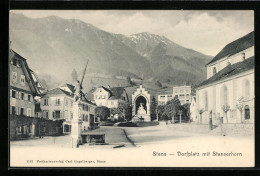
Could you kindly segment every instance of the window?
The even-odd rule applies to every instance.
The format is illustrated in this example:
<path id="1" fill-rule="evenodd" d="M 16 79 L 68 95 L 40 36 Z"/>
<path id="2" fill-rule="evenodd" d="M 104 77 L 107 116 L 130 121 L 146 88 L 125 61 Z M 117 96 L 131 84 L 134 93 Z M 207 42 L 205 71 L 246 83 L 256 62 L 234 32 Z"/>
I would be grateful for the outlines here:
<path id="1" fill-rule="evenodd" d="M 164 100 L 165 98 L 165 96 L 160 96 L 160 99 Z"/>
<path id="2" fill-rule="evenodd" d="M 48 104 L 48 99 L 44 99 L 44 105 L 47 106 Z"/>
<path id="3" fill-rule="evenodd" d="M 180 94 L 179 97 L 182 98 L 186 95 L 183 94 Z"/>
<path id="4" fill-rule="evenodd" d="M 65 124 L 64 127 L 64 132 L 71 132 L 71 125 L 69 125 Z"/>
<path id="5" fill-rule="evenodd" d="M 82 121 L 85 121 L 85 118 L 83 113 L 82 117 Z"/>
<path id="6" fill-rule="evenodd" d="M 16 91 L 14 90 L 12 90 L 12 98 L 16 98 Z"/>
<path id="7" fill-rule="evenodd" d="M 66 106 L 68 106 L 68 102 L 67 98 L 65 102 Z"/>
<path id="8" fill-rule="evenodd" d="M 27 108 L 27 116 L 31 117 L 31 109 L 29 108 Z"/>
<path id="9" fill-rule="evenodd" d="M 244 115 L 245 115 L 244 119 L 245 117 L 245 120 L 249 120 L 250 118 L 250 110 L 248 105 L 246 105 L 244 109 L 245 113 Z"/>
<path id="10" fill-rule="evenodd" d="M 16 67 L 17 63 L 17 59 L 13 59 L 12 61 L 13 65 L 15 65 Z"/>
<path id="11" fill-rule="evenodd" d="M 24 115 L 24 108 L 20 108 L 20 115 Z"/>
<path id="12" fill-rule="evenodd" d="M 73 113 L 71 111 L 71 119 L 73 119 Z"/>
<path id="13" fill-rule="evenodd" d="M 216 67 L 213 67 L 213 75 L 216 74 L 217 70 Z"/>
<path id="14" fill-rule="evenodd" d="M 20 77 L 20 82 L 23 87 L 25 84 L 25 77 L 26 76 L 22 75 Z"/>
<path id="15" fill-rule="evenodd" d="M 47 110 L 45 113 L 45 118 L 49 118 L 49 114 Z"/>
<path id="16" fill-rule="evenodd" d="M 24 100 L 24 93 L 21 93 L 21 98 L 20 96 L 21 100 Z"/>
<path id="17" fill-rule="evenodd" d="M 88 106 L 87 105 L 83 105 L 83 110 L 88 111 Z"/>
<path id="18" fill-rule="evenodd" d="M 86 113 L 85 117 L 85 121 L 88 122 L 88 115 Z"/>
<path id="19" fill-rule="evenodd" d="M 61 116 L 61 114 L 59 110 L 57 110 L 53 112 L 53 117 L 56 118 L 60 118 Z"/>
<path id="20" fill-rule="evenodd" d="M 60 99 L 56 99 L 56 105 L 60 105 Z"/>
<path id="21" fill-rule="evenodd" d="M 28 94 L 28 101 L 31 101 L 31 95 Z"/>
<path id="22" fill-rule="evenodd" d="M 22 133 L 22 126 L 19 126 L 17 131 L 18 133 Z"/>
<path id="23" fill-rule="evenodd" d="M 17 73 L 16 72 L 12 72 L 12 81 L 16 83 L 17 81 Z"/>
<path id="24" fill-rule="evenodd" d="M 11 106 L 11 114 L 16 114 L 15 106 Z"/>

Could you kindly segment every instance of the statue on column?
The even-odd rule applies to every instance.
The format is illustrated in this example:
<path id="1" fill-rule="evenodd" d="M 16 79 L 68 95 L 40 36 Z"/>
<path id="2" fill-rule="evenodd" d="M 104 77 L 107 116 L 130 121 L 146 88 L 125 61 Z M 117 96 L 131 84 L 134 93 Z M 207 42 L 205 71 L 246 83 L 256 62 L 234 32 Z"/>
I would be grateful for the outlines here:
<path id="1" fill-rule="evenodd" d="M 82 97 L 82 90 L 81 92 L 82 88 L 82 87 L 79 80 L 77 80 L 77 82 L 75 86 L 74 99 L 75 102 L 80 101 Z"/>

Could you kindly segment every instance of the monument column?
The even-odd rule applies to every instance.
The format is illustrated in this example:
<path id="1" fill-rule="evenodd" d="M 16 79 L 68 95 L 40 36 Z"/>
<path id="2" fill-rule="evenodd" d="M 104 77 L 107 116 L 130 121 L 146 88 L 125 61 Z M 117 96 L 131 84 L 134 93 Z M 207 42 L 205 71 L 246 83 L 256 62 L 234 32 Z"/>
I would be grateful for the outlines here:
<path id="1" fill-rule="evenodd" d="M 82 138 L 81 134 L 82 130 L 82 125 L 81 112 L 82 108 L 81 110 L 81 105 L 80 101 L 77 101 L 73 103 L 73 118 L 71 122 L 71 131 L 72 143 L 72 147 L 74 148 L 78 148 L 79 145 L 82 144 Z"/>

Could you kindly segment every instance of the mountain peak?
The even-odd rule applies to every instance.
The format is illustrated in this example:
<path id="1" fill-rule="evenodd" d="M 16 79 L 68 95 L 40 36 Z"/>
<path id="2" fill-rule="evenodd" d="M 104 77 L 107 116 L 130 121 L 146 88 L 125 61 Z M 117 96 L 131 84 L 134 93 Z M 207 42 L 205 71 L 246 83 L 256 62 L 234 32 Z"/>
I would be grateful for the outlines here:
<path id="1" fill-rule="evenodd" d="M 170 44 L 174 43 L 165 37 L 160 35 L 152 34 L 148 32 L 143 32 L 141 33 L 133 34 L 129 37 L 132 41 L 136 43 L 144 40 L 146 41 L 158 43 L 163 43 L 167 45 Z"/>

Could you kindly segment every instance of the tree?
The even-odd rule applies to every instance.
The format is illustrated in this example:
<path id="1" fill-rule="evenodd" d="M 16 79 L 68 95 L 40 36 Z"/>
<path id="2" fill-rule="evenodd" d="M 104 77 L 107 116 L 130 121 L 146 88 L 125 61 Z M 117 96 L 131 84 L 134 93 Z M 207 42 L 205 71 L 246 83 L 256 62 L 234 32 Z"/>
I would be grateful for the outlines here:
<path id="1" fill-rule="evenodd" d="M 116 108 L 110 108 L 110 113 L 113 115 L 118 114 L 119 118 L 121 119 L 125 119 L 129 121 L 132 119 L 132 109 L 131 104 L 127 102 L 128 103 L 124 103 L 118 104 L 120 105 Z"/>
<path id="2" fill-rule="evenodd" d="M 76 70 L 74 69 L 73 69 L 71 74 L 72 78 L 72 81 L 75 82 L 78 80 L 78 75 Z"/>
<path id="3" fill-rule="evenodd" d="M 156 108 L 156 114 L 157 118 L 159 121 L 163 120 L 164 108 L 164 106 L 162 105 L 158 105 Z"/>
<path id="4" fill-rule="evenodd" d="M 181 104 L 177 96 L 176 96 L 170 101 L 168 101 L 164 108 L 164 116 L 165 114 L 168 118 L 173 120 L 174 123 L 174 118 L 176 115 L 181 106 Z"/>
<path id="5" fill-rule="evenodd" d="M 240 112 L 241 124 L 243 120 L 243 109 L 244 105 L 240 103 L 236 105 L 236 107 L 239 111 Z"/>
<path id="6" fill-rule="evenodd" d="M 156 114 L 157 103 L 155 98 L 153 95 L 150 107 L 151 119 L 152 121 L 157 119 L 157 112 Z"/>
<path id="7" fill-rule="evenodd" d="M 95 117 L 99 117 L 100 119 L 100 121 L 106 121 L 107 119 L 110 115 L 110 113 L 109 108 L 108 108 L 104 106 L 98 106 L 100 107 L 96 107 L 95 110 Z"/>
<path id="8" fill-rule="evenodd" d="M 225 115 L 227 122 L 228 124 L 228 118 L 227 113 L 230 109 L 230 106 L 228 105 L 224 105 L 223 104 L 222 109 Z"/>
<path id="9" fill-rule="evenodd" d="M 186 119 L 190 121 L 190 113 L 191 115 L 190 109 L 190 105 L 192 104 L 189 103 L 185 103 L 187 104 L 182 105 L 183 114 L 186 118 Z"/>

